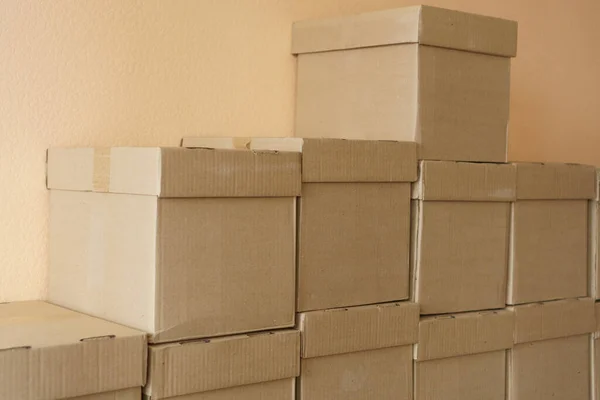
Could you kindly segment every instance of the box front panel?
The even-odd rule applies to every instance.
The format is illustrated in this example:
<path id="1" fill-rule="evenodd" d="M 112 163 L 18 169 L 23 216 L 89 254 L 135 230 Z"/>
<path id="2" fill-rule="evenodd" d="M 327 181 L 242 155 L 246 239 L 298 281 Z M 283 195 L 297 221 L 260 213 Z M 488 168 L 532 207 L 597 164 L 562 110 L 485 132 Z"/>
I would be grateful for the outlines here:
<path id="1" fill-rule="evenodd" d="M 163 199 L 159 201 L 158 267 L 157 284 L 158 334 L 154 341 L 161 342 L 262 330 L 291 326 L 294 322 L 295 278 L 295 198 L 205 198 L 201 199 Z"/>
<path id="2" fill-rule="evenodd" d="M 587 296 L 588 289 L 588 206 L 586 200 L 521 200 L 512 205 L 512 220 L 508 304 L 517 304 Z"/>
<path id="3" fill-rule="evenodd" d="M 588 400 L 590 396 L 591 379 L 590 344 L 590 335 L 581 335 L 572 337 L 533 342 L 516 345 L 509 353 L 508 384 L 509 400 L 544 400 L 551 399 Z"/>
<path id="4" fill-rule="evenodd" d="M 300 208 L 299 229 L 298 311 L 306 311 L 394 301 L 407 298 L 409 274 L 410 184 L 406 183 L 317 183 L 303 185 L 303 195 Z"/>
<path id="5" fill-rule="evenodd" d="M 412 346 L 404 346 L 322 357 L 305 359 L 301 360 L 301 375 L 299 379 L 299 388 L 297 400 L 412 400 Z"/>
<path id="6" fill-rule="evenodd" d="M 121 390 L 113 392 L 103 393 L 73 398 L 66 400 L 139 400 L 142 398 L 141 389 L 139 386 L 138 388 L 134 388 Z"/>
<path id="7" fill-rule="evenodd" d="M 505 400 L 506 368 L 506 350 L 494 352 L 419 362 L 415 362 L 415 400 Z"/>
<path id="8" fill-rule="evenodd" d="M 421 314 L 435 314 L 501 308 L 505 306 L 507 270 L 507 257 L 509 214 L 509 203 L 484 202 L 429 202 L 425 201 L 420 203 L 420 214 L 415 222 L 418 226 L 413 258 L 415 264 L 414 289 L 414 298 L 421 306 Z"/>
<path id="9" fill-rule="evenodd" d="M 499 57 L 427 46 L 419 46 L 419 98 L 420 154 L 423 159 L 471 161 L 505 162 L 507 154 L 507 133 L 509 110 L 510 72 L 510 58 Z"/>
<path id="10" fill-rule="evenodd" d="M 417 116 L 417 44 L 412 44 L 397 45 L 298 55 L 295 131 L 295 136 L 319 138 L 323 137 L 357 139 L 415 140 Z"/>
<path id="11" fill-rule="evenodd" d="M 193 394 L 174 397 L 169 399 L 176 400 L 294 400 L 295 392 L 295 378 L 289 378 L 280 380 L 240 386 L 229 388 Z"/>

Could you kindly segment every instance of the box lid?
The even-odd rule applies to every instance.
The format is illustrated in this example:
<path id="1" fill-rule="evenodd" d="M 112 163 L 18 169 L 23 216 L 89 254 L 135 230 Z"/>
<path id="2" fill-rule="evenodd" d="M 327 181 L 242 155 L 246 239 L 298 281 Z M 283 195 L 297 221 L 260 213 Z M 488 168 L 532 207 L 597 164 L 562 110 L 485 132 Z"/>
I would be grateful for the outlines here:
<path id="1" fill-rule="evenodd" d="M 433 46 L 508 57 L 516 57 L 518 22 L 428 6 L 413 6 L 404 8 L 385 10 L 350 16 L 318 20 L 294 22 L 292 34 L 292 53 L 297 54 L 408 43 L 416 43 Z"/>
<path id="2" fill-rule="evenodd" d="M 416 343 L 419 317 L 419 307 L 417 303 L 403 302 L 306 312 L 298 314 L 298 324 L 302 334 L 302 347 L 301 354 L 302 358 L 308 358 L 405 345 Z"/>
<path id="3" fill-rule="evenodd" d="M 516 168 L 509 164 L 478 163 L 446 161 L 421 161 L 419 165 L 419 178 L 413 185 L 413 198 L 422 200 L 463 201 L 485 201 L 508 202 L 515 199 L 516 191 Z"/>
<path id="4" fill-rule="evenodd" d="M 164 197 L 267 197 L 296 196 L 300 194 L 300 155 L 292 153 L 250 152 L 229 150 L 192 149 L 174 148 L 112 147 L 114 148 L 52 148 L 48 150 L 47 169 L 47 188 L 52 189 L 137 194 Z"/>
<path id="5" fill-rule="evenodd" d="M 511 307 L 515 315 L 515 329 L 514 340 L 515 344 L 573 336 L 593 332 L 596 328 L 594 301 L 590 298 L 571 299 L 529 304 Z"/>
<path id="6" fill-rule="evenodd" d="M 546 163 L 514 163 L 517 171 L 517 199 L 527 200 L 530 199 L 593 199 L 596 195 L 596 169 L 592 166 L 576 164 Z"/>
<path id="7" fill-rule="evenodd" d="M 302 182 L 411 182 L 417 179 L 417 144 L 413 142 L 405 142 L 382 140 L 358 140 L 315 138 L 215 138 L 198 137 L 194 138 L 183 138 L 182 147 L 200 147 L 234 149 L 246 148 L 255 151 L 302 152 Z"/>
<path id="8" fill-rule="evenodd" d="M 155 399 L 161 399 L 262 382 L 295 377 L 299 375 L 300 332 L 293 330 L 280 331 L 266 332 L 168 344 L 150 346 L 148 383 L 144 389 L 145 393 Z"/>
<path id="9" fill-rule="evenodd" d="M 511 348 L 513 344 L 514 313 L 504 310 L 490 311 L 428 317 L 422 318 L 419 324 L 419 338 L 418 343 L 415 347 L 415 360 L 421 361 L 481 353 Z"/>
<path id="10" fill-rule="evenodd" d="M 145 383 L 146 359 L 146 334 L 117 324 L 82 314 L 41 301 L 31 301 L 0 304 L 0 399 L 40 400 L 68 398 L 141 386 Z"/>

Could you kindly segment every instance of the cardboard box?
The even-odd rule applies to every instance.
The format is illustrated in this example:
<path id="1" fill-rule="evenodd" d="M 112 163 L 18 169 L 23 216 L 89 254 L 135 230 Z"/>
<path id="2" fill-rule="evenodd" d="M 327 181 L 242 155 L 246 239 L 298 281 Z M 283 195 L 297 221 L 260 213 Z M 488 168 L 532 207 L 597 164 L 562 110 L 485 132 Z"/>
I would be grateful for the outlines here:
<path id="1" fill-rule="evenodd" d="M 300 154 L 170 148 L 114 148 L 109 149 L 50 149 L 48 155 L 48 185 L 50 189 L 49 266 L 49 299 L 56 303 L 149 332 L 153 343 L 294 326 L 296 198 L 300 193 Z"/>
<path id="2" fill-rule="evenodd" d="M 500 162 L 506 161 L 510 81 L 510 58 L 516 56 L 517 36 L 517 22 L 425 6 L 416 6 L 331 19 L 296 22 L 293 27 L 292 52 L 298 56 L 295 135 L 301 137 L 329 137 L 418 141 L 421 159 Z"/>
<path id="3" fill-rule="evenodd" d="M 297 400 L 360 400 L 365 399 L 392 400 L 412 400 L 412 344 L 416 342 L 419 313 L 417 304 L 404 302 L 307 312 L 298 314 L 298 324 L 302 334 L 301 373 L 298 383 Z"/>
<path id="4" fill-rule="evenodd" d="M 357 140 L 283 138 L 184 138 L 181 145 L 189 147 L 243 148 L 255 151 L 302 152 L 302 192 L 298 212 L 298 312 L 394 301 L 407 299 L 409 295 L 410 197 L 410 181 L 415 181 L 417 173 L 416 143 Z"/>
<path id="5" fill-rule="evenodd" d="M 600 259 L 599 255 L 600 243 L 600 235 L 599 231 L 600 227 L 600 170 L 596 169 L 596 173 L 595 198 L 588 203 L 589 205 L 590 224 L 589 228 L 590 232 L 589 250 L 590 260 L 589 258 L 591 275 L 590 278 L 590 293 L 593 298 L 600 299 Z"/>
<path id="6" fill-rule="evenodd" d="M 150 345 L 148 383 L 143 392 L 151 400 L 169 399 L 178 400 L 228 400 L 232 399 L 257 400 L 275 399 L 280 400 L 294 400 L 294 389 L 295 377 L 299 375 L 300 361 L 300 333 L 294 330 L 283 330 L 175 343 L 154 345 Z"/>
<path id="7" fill-rule="evenodd" d="M 595 330 L 594 301 L 590 298 L 581 298 L 523 305 L 511 307 L 515 314 L 515 347 L 509 351 L 508 364 L 508 400 L 545 400 L 550 398 L 576 400 L 586 400 L 590 398 L 591 377 L 590 346 L 590 333 Z"/>
<path id="8" fill-rule="evenodd" d="M 419 179 L 413 186 L 412 237 L 412 300 L 421 304 L 421 313 L 428 315 L 500 308 L 505 306 L 507 276 L 510 202 L 515 199 L 515 167 L 507 164 L 494 164 L 436 161 L 421 161 Z"/>
<path id="9" fill-rule="evenodd" d="M 595 302 L 595 310 L 596 326 L 595 331 L 592 336 L 592 382 L 592 400 L 600 400 L 600 332 L 600 302 Z"/>
<path id="10" fill-rule="evenodd" d="M 441 316 L 423 317 L 419 324 L 419 339 L 415 349 L 415 373 L 414 400 L 505 400 L 506 366 L 506 349 L 511 348 L 513 343 L 514 317 L 512 312 L 502 310 Z"/>
<path id="11" fill-rule="evenodd" d="M 588 202 L 595 197 L 595 167 L 570 164 L 547 164 L 517 163 L 517 198 L 511 207 L 511 229 L 508 294 L 507 304 L 518 304 L 587 296 L 589 277 L 589 227 Z"/>
<path id="12" fill-rule="evenodd" d="M 146 374 L 147 342 L 145 333 L 110 322 L 95 318 L 40 301 L 0 303 L 0 399 L 21 400 L 75 399 L 90 400 L 133 400 L 135 394 L 140 397 L 140 388 L 145 384 Z"/>

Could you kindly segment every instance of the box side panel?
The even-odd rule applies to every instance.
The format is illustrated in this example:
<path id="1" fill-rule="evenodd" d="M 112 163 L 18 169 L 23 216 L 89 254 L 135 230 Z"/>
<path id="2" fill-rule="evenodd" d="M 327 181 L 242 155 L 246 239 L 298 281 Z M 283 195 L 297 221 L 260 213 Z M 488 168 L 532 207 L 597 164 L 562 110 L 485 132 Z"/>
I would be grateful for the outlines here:
<path id="1" fill-rule="evenodd" d="M 415 140 L 417 113 L 417 44 L 408 44 L 302 55 L 298 57 L 295 132 L 297 137 L 324 137 L 362 139 Z"/>
<path id="2" fill-rule="evenodd" d="M 67 399 L 68 400 L 140 400 L 142 397 L 141 390 L 140 386 L 136 388 L 126 389 L 112 392 L 102 393 L 91 395 Z"/>
<path id="3" fill-rule="evenodd" d="M 410 196 L 410 185 L 406 183 L 315 183 L 303 185 L 303 194 L 299 222 L 300 236 L 298 282 L 298 310 L 305 311 L 395 301 L 408 298 L 409 292 Z"/>
<path id="4" fill-rule="evenodd" d="M 212 391 L 180 396 L 170 398 L 170 400 L 294 400 L 295 382 L 295 377 L 286 379 L 234 387 Z"/>
<path id="5" fill-rule="evenodd" d="M 157 198 L 149 196 L 124 195 L 84 192 L 74 192 L 51 190 L 50 197 L 48 298 L 52 302 L 79 311 L 149 332 L 154 332 L 154 286 Z"/>

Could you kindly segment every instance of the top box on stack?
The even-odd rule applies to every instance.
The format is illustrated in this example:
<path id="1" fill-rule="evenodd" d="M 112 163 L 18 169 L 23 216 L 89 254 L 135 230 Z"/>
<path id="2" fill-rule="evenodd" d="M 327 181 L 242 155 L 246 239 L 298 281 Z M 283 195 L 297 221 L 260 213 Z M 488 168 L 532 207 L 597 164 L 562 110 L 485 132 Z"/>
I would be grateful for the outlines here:
<path id="1" fill-rule="evenodd" d="M 294 24 L 292 52 L 298 56 L 295 136 L 301 137 L 330 137 L 362 139 L 416 140 L 420 145 L 419 159 L 439 160 L 506 162 L 510 80 L 510 58 L 516 56 L 517 38 L 517 22 L 425 6 L 416 6 L 332 19 L 299 22 Z"/>
<path id="2" fill-rule="evenodd" d="M 49 263 L 49 300 L 61 305 L 149 332 L 152 342 L 165 342 L 294 326 L 295 306 L 295 199 L 300 193 L 300 154 L 171 148 L 149 148 L 73 149 L 55 148 L 48 151 L 48 186 L 50 190 Z"/>

